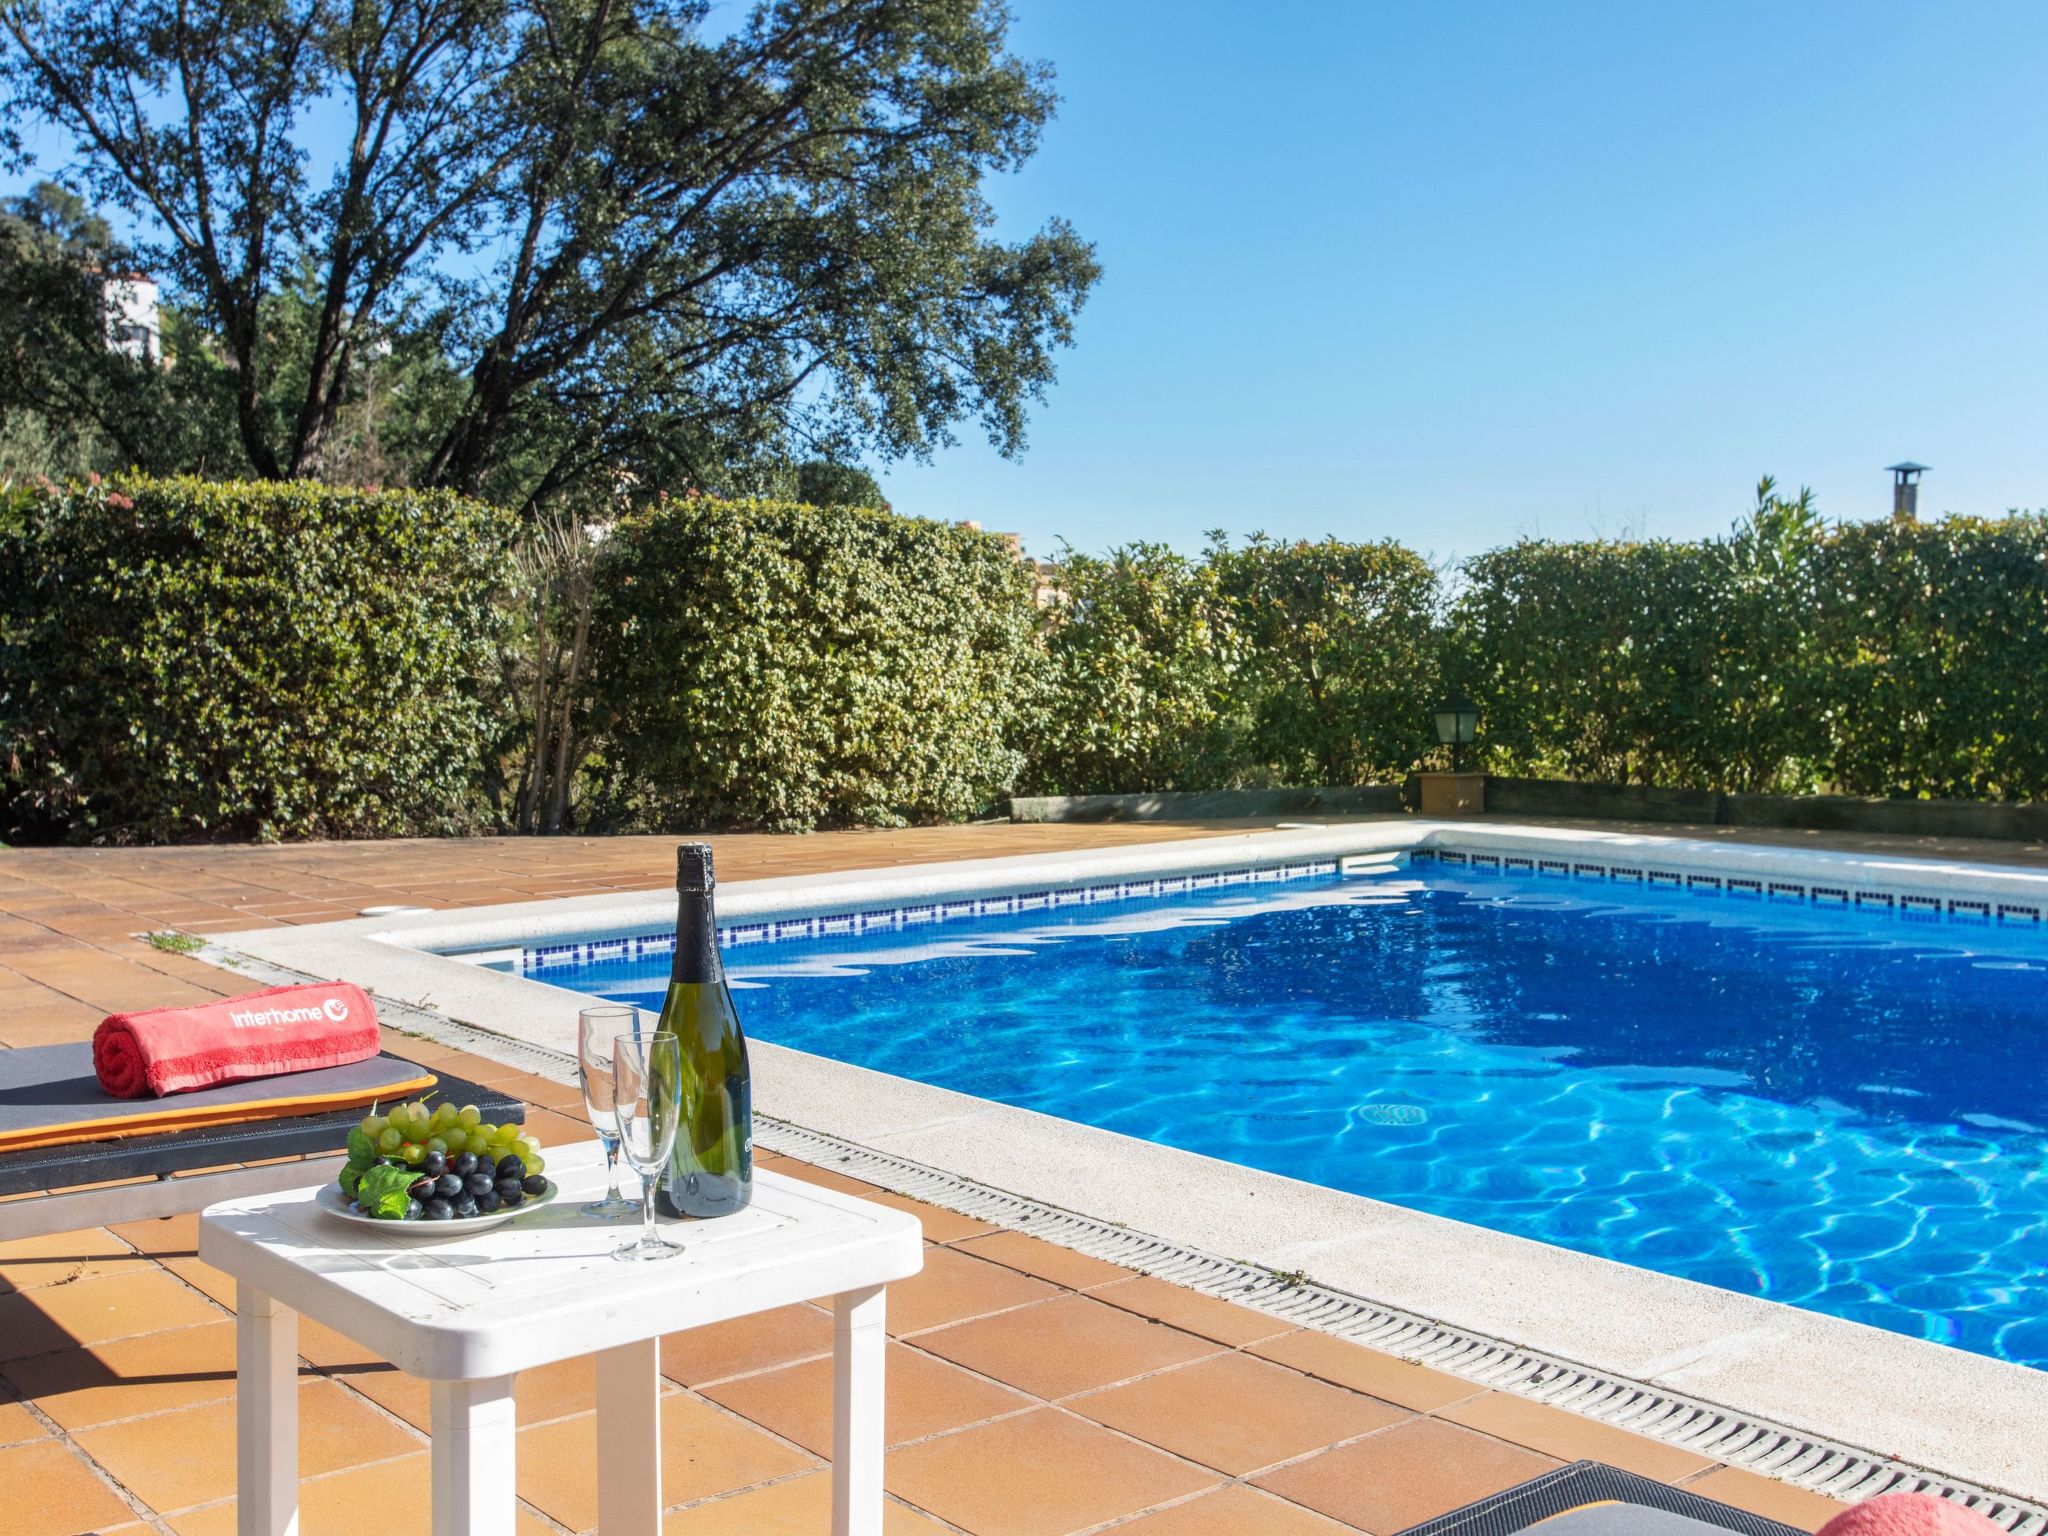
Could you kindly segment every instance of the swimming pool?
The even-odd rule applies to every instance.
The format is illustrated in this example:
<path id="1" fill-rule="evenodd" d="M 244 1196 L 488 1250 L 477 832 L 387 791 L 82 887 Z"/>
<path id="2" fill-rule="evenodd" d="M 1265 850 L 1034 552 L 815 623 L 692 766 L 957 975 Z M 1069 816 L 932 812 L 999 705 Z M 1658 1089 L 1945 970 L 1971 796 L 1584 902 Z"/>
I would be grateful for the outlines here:
<path id="1" fill-rule="evenodd" d="M 2048 1042 L 2048 944 L 2036 928 L 1738 899 L 1737 895 L 1495 874 L 1421 864 L 1153 898 L 995 915 L 735 947 L 728 954 L 746 1027 L 760 1039 L 1344 1190 L 2035 1366 L 2048 1365 L 2048 1107 L 2039 1103 Z M 527 960 L 517 968 L 571 990 L 658 1004 L 667 957 Z"/>

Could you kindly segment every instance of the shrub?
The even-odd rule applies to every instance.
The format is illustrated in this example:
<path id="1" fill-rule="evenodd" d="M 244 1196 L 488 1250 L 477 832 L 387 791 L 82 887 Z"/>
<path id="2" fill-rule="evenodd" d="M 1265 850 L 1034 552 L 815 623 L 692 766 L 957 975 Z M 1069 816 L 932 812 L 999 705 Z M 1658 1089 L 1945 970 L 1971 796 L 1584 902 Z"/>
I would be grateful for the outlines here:
<path id="1" fill-rule="evenodd" d="M 1819 659 L 1812 709 L 1826 721 L 1834 780 L 1851 793 L 2034 799 L 2048 794 L 2048 520 L 2035 513 L 1990 520 L 1952 517 L 1934 523 L 1888 522 L 1844 526 L 1833 533 L 1820 552 L 1818 583 L 1820 602 L 1812 620 Z"/>
<path id="2" fill-rule="evenodd" d="M 1491 763 L 1505 771 L 1741 792 L 1833 789 L 1855 794 L 2014 799 L 2048 794 L 2048 520 L 2038 515 L 1821 525 L 1807 496 L 1786 500 L 1766 479 L 1750 514 L 1727 538 L 1690 543 L 1522 543 L 1468 561 L 1450 644 L 1452 673 L 1481 701 Z"/>
<path id="3" fill-rule="evenodd" d="M 1065 551 L 1058 563 L 1054 601 L 1046 613 L 1047 664 L 1040 704 L 1024 734 L 1029 760 L 1022 785 L 1030 792 L 1079 794 L 1201 789 L 1232 786 L 1244 772 L 1236 711 L 1242 656 L 1232 614 L 1222 597 L 1214 568 L 1155 544 L 1137 543 L 1098 558 Z"/>
<path id="4" fill-rule="evenodd" d="M 476 685 L 490 658 L 507 527 L 498 512 L 447 493 L 357 492 L 309 483 L 251 484 L 131 478 L 101 484 L 9 490 L 0 524 L 0 787 L 9 837 L 142 842 L 201 837 L 367 836 L 455 830 L 471 825 L 484 720 Z"/>
<path id="5" fill-rule="evenodd" d="M 1673 711 L 1685 712 L 1706 676 L 1696 624 L 1709 583 L 1700 546 L 1665 542 L 1522 542 L 1468 560 L 1456 612 L 1457 652 L 1454 675 L 1481 707 L 1484 740 L 1494 767 L 1534 774 L 1615 782 L 1663 783 L 1677 774 Z"/>
<path id="6" fill-rule="evenodd" d="M 1022 566 L 998 539 L 970 530 L 866 509 L 692 499 L 668 501 L 620 521 L 600 570 L 592 617 L 592 654 L 600 714 L 607 722 L 605 802 L 614 818 L 661 830 L 732 824 L 782 829 L 936 821 L 970 815 L 1010 789 L 1022 760 L 1007 740 L 1035 684 L 1035 619 Z"/>
<path id="7" fill-rule="evenodd" d="M 1428 561 L 1391 540 L 1365 544 L 1336 541 L 1283 543 L 1257 536 L 1237 550 L 1216 539 L 1208 556 L 1249 661 L 1250 734 L 1247 748 L 1261 780 L 1286 784 L 1353 785 L 1401 779 L 1434 742 L 1429 711 L 1439 687 L 1438 580 Z"/>
<path id="8" fill-rule="evenodd" d="M 1525 541 L 1468 560 L 1446 647 L 1450 679 L 1481 703 L 1488 757 L 1497 770 L 1603 781 L 1745 791 L 1811 787 L 1826 749 L 1816 713 L 1813 620 L 1821 530 L 1808 495 L 1787 501 L 1766 479 L 1751 512 L 1729 538 L 1695 542 Z"/>

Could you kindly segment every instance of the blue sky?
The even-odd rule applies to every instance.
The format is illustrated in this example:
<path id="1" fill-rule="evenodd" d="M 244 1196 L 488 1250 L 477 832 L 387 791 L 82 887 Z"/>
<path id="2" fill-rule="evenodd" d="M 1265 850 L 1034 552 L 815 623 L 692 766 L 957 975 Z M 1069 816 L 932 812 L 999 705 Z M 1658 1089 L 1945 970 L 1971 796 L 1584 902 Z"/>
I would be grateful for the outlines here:
<path id="1" fill-rule="evenodd" d="M 1447 558 L 1526 535 L 1705 535 L 1733 520 L 1762 472 L 1815 487 L 1824 513 L 1848 519 L 1889 510 L 1887 464 L 1906 457 L 1929 463 L 1922 513 L 2048 505 L 2048 5 L 1837 4 L 1235 4 L 1016 0 L 1018 49 L 1056 63 L 1065 104 L 1037 160 L 995 190 L 1004 228 L 1021 232 L 1057 211 L 1097 243 L 1106 271 L 1020 463 L 1003 461 L 970 436 L 932 465 L 891 468 L 885 484 L 897 509 L 1021 531 L 1033 552 L 1149 537 L 1193 549 L 1209 527 L 1297 536 L 1392 537 Z"/>

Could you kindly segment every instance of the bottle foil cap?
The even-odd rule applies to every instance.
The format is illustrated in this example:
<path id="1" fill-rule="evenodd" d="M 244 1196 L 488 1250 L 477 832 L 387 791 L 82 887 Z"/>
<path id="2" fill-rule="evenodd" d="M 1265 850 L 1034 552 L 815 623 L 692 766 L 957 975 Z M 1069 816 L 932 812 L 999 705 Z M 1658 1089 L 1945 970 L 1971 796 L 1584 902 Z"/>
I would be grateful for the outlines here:
<path id="1" fill-rule="evenodd" d="M 715 881 L 711 846 L 705 843 L 687 843 L 678 845 L 677 890 L 689 892 L 707 892 L 713 889 Z"/>

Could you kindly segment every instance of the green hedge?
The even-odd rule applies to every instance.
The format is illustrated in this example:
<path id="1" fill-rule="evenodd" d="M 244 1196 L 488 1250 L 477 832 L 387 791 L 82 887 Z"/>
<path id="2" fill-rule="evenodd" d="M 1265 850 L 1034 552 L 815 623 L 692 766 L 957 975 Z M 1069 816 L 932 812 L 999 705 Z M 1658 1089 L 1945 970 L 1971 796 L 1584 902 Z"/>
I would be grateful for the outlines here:
<path id="1" fill-rule="evenodd" d="M 606 737 L 601 809 L 613 821 L 662 831 L 733 825 L 785 829 L 939 821 L 972 815 L 1009 791 L 1022 762 L 1012 738 L 1035 692 L 1040 653 L 1024 570 L 998 539 L 968 529 L 863 509 L 691 498 L 664 502 L 618 523 L 600 567 L 590 630 L 597 702 Z"/>
<path id="2" fill-rule="evenodd" d="M 505 514 L 448 495 L 136 478 L 103 485 L 0 490 L 0 838 L 120 841 L 436 833 L 496 825 L 482 788 L 517 776 L 506 742 L 547 743 L 530 719 L 534 675 L 561 676 L 544 718 L 573 733 L 563 778 L 577 778 L 577 822 L 669 830 L 885 825 L 965 818 L 1011 792 L 1072 793 L 1391 781 L 1434 757 L 1429 706 L 1448 688 L 1469 690 L 1482 706 L 1482 761 L 1499 772 L 1705 789 L 2014 799 L 2048 797 L 2048 520 L 2038 516 L 1823 526 L 1808 498 L 1781 498 L 1769 482 L 1728 537 L 1692 542 L 1523 542 L 1470 559 L 1450 581 L 1399 544 L 1216 542 L 1196 558 L 1148 544 L 1062 561 L 1054 604 L 1034 607 L 1024 569 L 999 540 L 967 529 L 854 508 L 685 498 L 628 514 L 590 554 L 591 596 L 548 621 L 589 641 L 565 670 L 549 625 L 508 626 L 514 529 Z"/>
<path id="3" fill-rule="evenodd" d="M 1399 780 L 1432 742 L 1428 708 L 1438 687 L 1438 576 L 1425 560 L 1394 543 L 1278 542 L 1260 536 L 1235 549 L 1218 537 L 1199 561 L 1153 544 L 1134 544 L 1101 559 L 1068 553 L 1060 561 L 1056 602 L 1047 615 L 1048 680 L 1040 714 L 1029 734 L 1025 792 L 1059 794 L 1206 789 L 1275 784 L 1347 785 Z"/>
<path id="4" fill-rule="evenodd" d="M 2038 514 L 1995 519 L 1949 518 L 1933 523 L 1876 523 L 1844 526 L 1819 545 L 1813 563 L 1820 599 L 1813 616 L 1813 667 L 1807 707 L 1826 729 L 1829 776 L 1849 793 L 2036 800 L 2048 796 L 2048 520 Z"/>
<path id="5" fill-rule="evenodd" d="M 500 512 L 447 494 L 346 491 L 309 483 L 281 485 L 133 479 L 84 486 L 15 488 L 0 495 L 0 793 L 9 838 L 143 842 L 205 837 L 372 836 L 456 830 L 472 825 L 485 718 L 477 683 L 491 659 L 508 526 Z"/>
<path id="6" fill-rule="evenodd" d="M 1778 499 L 1766 483 L 1755 511 L 1726 538 L 1689 543 L 1526 542 L 1470 560 L 1446 643 L 1448 668 L 1481 704 L 1489 765 L 1511 773 L 1733 791 L 1833 792 L 1939 798 L 2036 799 L 2048 794 L 2048 524 L 2040 516 L 1822 525 L 1807 500 Z"/>
<path id="7" fill-rule="evenodd" d="M 1262 781 L 1287 785 L 1353 785 L 1399 781 L 1434 743 L 1430 709 L 1439 692 L 1438 574 L 1425 559 L 1391 540 L 1361 544 L 1331 539 L 1285 543 L 1259 537 L 1234 550 L 1218 539 L 1209 555 L 1247 659 L 1248 752 Z"/>
<path id="8" fill-rule="evenodd" d="M 1243 771 L 1244 729 L 1238 702 L 1243 667 L 1242 644 L 1212 565 L 1141 542 L 1099 558 L 1066 551 L 1059 562 L 1054 601 L 1046 610 L 1044 682 L 1023 740 L 1028 750 L 1022 793 L 1081 794 L 1203 789 L 1233 784 Z"/>

